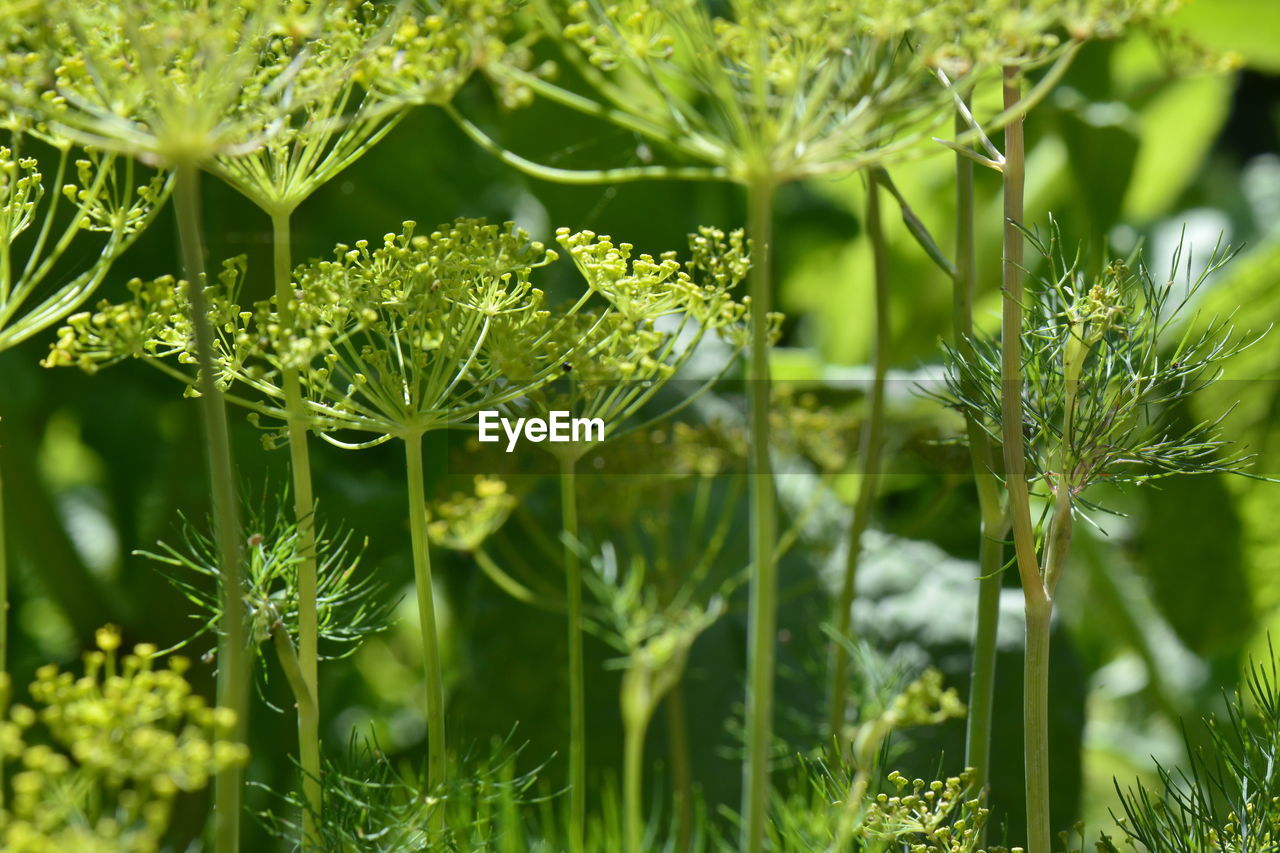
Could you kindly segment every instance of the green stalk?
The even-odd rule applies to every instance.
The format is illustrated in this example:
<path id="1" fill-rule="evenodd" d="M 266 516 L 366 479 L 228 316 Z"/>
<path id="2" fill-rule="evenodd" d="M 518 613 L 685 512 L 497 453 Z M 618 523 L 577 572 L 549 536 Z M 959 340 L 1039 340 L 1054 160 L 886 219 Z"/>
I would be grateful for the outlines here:
<path id="1" fill-rule="evenodd" d="M 424 472 L 422 456 L 422 433 L 402 436 L 405 445 L 411 537 L 414 561 L 415 582 L 421 628 L 427 692 L 428 738 L 429 743 L 428 788 L 435 795 L 447 779 L 447 761 L 443 678 L 435 613 L 424 488 Z M 443 813 L 439 808 L 431 811 L 431 831 L 439 830 L 443 825 Z"/>
<path id="2" fill-rule="evenodd" d="M 750 553 L 753 570 L 750 578 L 746 711 L 747 740 L 743 792 L 743 853 L 763 853 L 769 800 L 776 635 L 777 631 L 776 500 L 769 451 L 770 383 L 768 357 L 768 336 L 772 281 L 770 267 L 774 183 L 767 177 L 755 177 L 747 186 L 749 236 L 753 242 L 749 289 L 751 301 L 751 351 L 748 382 L 750 433 L 750 519 L 752 528 Z"/>
<path id="3" fill-rule="evenodd" d="M 1013 224 L 1024 221 L 1025 157 L 1023 118 L 1021 114 L 1006 127 L 1004 210 L 1005 215 L 1001 365 L 1002 437 L 1005 477 L 1017 562 L 1023 591 L 1026 620 L 1026 650 L 1024 666 L 1024 752 L 1028 842 L 1027 853 L 1050 853 L 1047 689 L 1049 630 L 1053 601 L 1040 573 L 1025 470 L 1021 360 L 1024 237 Z M 1014 68 L 1004 69 L 1004 101 L 1007 109 L 1016 106 L 1020 100 L 1019 72 Z"/>
<path id="4" fill-rule="evenodd" d="M 671 688 L 665 703 L 666 710 L 677 835 L 675 853 L 685 853 L 691 848 L 694 814 L 693 805 L 693 777 L 690 753 L 688 727 L 682 683 L 678 682 Z"/>
<path id="5" fill-rule="evenodd" d="M 828 736 L 839 741 L 846 717 L 849 653 L 845 641 L 851 629 L 851 609 L 856 589 L 856 579 L 861 553 L 861 540 L 869 523 L 879 479 L 885 420 L 885 384 L 890 354 L 890 299 L 887 248 L 884 237 L 880 201 L 880 182 L 873 171 L 868 174 L 867 231 L 872 247 L 874 272 L 875 332 L 872 357 L 873 377 L 869 401 L 869 414 L 861 432 L 859 454 L 864 466 L 850 527 L 844 576 L 836 607 L 835 638 L 831 671 Z"/>
<path id="6" fill-rule="evenodd" d="M 300 711 L 305 707 L 315 708 L 314 696 L 309 692 L 297 653 L 287 631 L 278 623 L 272 630 L 272 637 L 280 664 Z"/>
<path id="7" fill-rule="evenodd" d="M 1001 572 L 1004 556 L 1003 541 L 1006 526 L 1001 508 L 997 483 L 993 475 L 993 453 L 987 434 L 975 419 L 967 417 L 966 428 L 981 517 L 979 590 L 966 731 L 966 766 L 972 769 L 975 788 L 983 791 L 989 783 L 995 674 L 996 669 Z M 977 279 L 974 177 L 974 164 L 969 158 L 956 155 L 957 202 L 956 262 L 953 295 L 953 336 L 957 355 L 962 359 L 972 358 L 973 303 Z M 964 133 L 968 125 L 963 115 L 958 112 L 956 119 L 957 133 Z"/>
<path id="8" fill-rule="evenodd" d="M 972 769 L 974 787 L 982 792 L 990 783 L 990 755 L 995 697 L 994 689 L 997 663 L 999 607 L 1001 592 L 1001 571 L 1004 561 L 1003 520 L 991 521 L 985 518 L 982 522 L 979 560 L 980 572 L 977 615 L 974 640 L 966 733 L 966 766 Z"/>
<path id="9" fill-rule="evenodd" d="M 217 703 L 236 712 L 236 739 L 243 741 L 247 733 L 249 672 L 242 600 L 241 540 L 232 455 L 224 400 L 215 380 L 212 331 L 203 289 L 205 280 L 199 218 L 199 170 L 190 162 L 176 164 L 174 199 L 188 290 L 190 317 L 194 331 L 200 377 L 199 387 L 212 489 L 213 513 L 223 600 L 221 619 L 223 627 L 218 652 Z M 230 767 L 219 772 L 215 781 L 215 852 L 234 853 L 239 849 L 240 822 L 242 805 L 242 775 L 239 767 Z"/>
<path id="10" fill-rule="evenodd" d="M 8 593 L 8 578 L 6 524 L 4 505 L 3 476 L 0 471 L 0 676 L 7 674 L 7 652 L 8 610 L 9 606 Z M 0 797 L 4 796 L 2 790 L 0 790 Z"/>
<path id="11" fill-rule="evenodd" d="M 1028 833 L 1028 851 L 1050 852 L 1048 741 L 1047 721 L 1048 717 L 1048 683 L 1052 600 L 1045 599 L 1026 606 L 1026 648 L 1024 670 L 1024 736 Z"/>
<path id="12" fill-rule="evenodd" d="M 314 519 L 314 498 L 308 442 L 308 424 L 297 368 L 285 367 L 282 374 L 288 414 L 287 425 L 295 514 L 302 557 L 299 566 L 299 631 L 298 658 L 300 676 L 312 702 L 298 704 L 299 754 L 303 775 L 302 788 L 306 807 L 303 817 L 303 850 L 309 849 L 316 840 L 316 824 L 321 814 L 321 758 L 319 725 L 317 565 Z M 283 211 L 272 214 L 275 291 L 279 321 L 285 329 L 293 327 L 291 280 L 291 250 L 290 211 Z"/>
<path id="13" fill-rule="evenodd" d="M 585 846 L 585 759 L 586 743 L 582 613 L 582 582 L 577 547 L 579 533 L 576 488 L 576 458 L 568 454 L 560 456 L 561 470 L 560 489 L 566 582 L 569 695 L 570 712 L 569 773 L 569 853 L 582 853 Z"/>
<path id="14" fill-rule="evenodd" d="M 624 818 L 626 841 L 626 853 L 644 853 L 643 848 L 643 760 L 646 730 L 648 721 L 647 715 L 644 719 L 630 722 L 625 726 L 624 745 Z"/>

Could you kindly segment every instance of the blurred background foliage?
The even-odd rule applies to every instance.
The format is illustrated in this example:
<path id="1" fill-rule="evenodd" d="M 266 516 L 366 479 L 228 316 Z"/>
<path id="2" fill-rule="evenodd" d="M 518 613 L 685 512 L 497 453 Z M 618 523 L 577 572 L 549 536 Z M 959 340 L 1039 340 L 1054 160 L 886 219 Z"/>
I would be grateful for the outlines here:
<path id="1" fill-rule="evenodd" d="M 1083 532 L 1061 591 L 1052 683 L 1055 824 L 1103 828 L 1115 803 L 1112 779 L 1153 778 L 1153 756 L 1169 766 L 1180 757 L 1180 721 L 1214 709 L 1247 660 L 1280 630 L 1280 495 L 1272 484 L 1199 476 L 1107 496 L 1118 514 Z M 1205 256 L 1219 237 L 1246 248 L 1204 295 L 1204 312 L 1234 313 L 1240 328 L 1262 330 L 1280 316 L 1280 8 L 1268 0 L 1197 0 L 1176 23 L 1216 49 L 1239 51 L 1245 66 L 1233 75 L 1168 77 L 1153 46 L 1142 39 L 1086 47 L 1065 81 L 1028 122 L 1028 220 L 1043 227 L 1050 211 L 1095 267 L 1142 244 L 1160 270 L 1182 233 Z M 16 566 L 11 647 L 17 685 L 43 663 L 73 661 L 104 622 L 120 624 L 128 642 L 178 643 L 193 629 L 188 605 L 137 550 L 178 537 L 177 512 L 204 517 L 206 488 L 195 407 L 163 376 L 136 362 L 94 376 L 39 368 L 51 333 L 0 356 L 0 450 Z M 914 390 L 933 375 L 950 321 L 951 285 L 895 219 L 889 227 L 893 281 L 890 445 L 853 622 L 860 638 L 910 660 L 935 662 L 964 695 L 974 612 L 978 513 L 954 417 Z M 303 205 L 295 220 L 295 257 L 326 256 L 335 243 L 377 238 L 411 218 L 426 226 L 462 215 L 514 220 L 545 241 L 559 225 L 613 234 L 649 252 L 681 247 L 696 225 L 741 226 L 743 201 L 734 187 L 671 182 L 573 188 L 524 178 L 474 147 L 439 110 L 419 110 L 373 152 Z M 871 253 L 860 224 L 865 184 L 858 178 L 786 187 L 778 206 L 778 304 L 788 317 L 775 375 L 859 419 L 871 331 Z M 451 718 L 460 749 L 511 734 L 530 765 L 549 760 L 548 781 L 563 778 L 555 754 L 564 743 L 562 619 L 507 599 L 463 554 L 449 554 L 439 572 Z M 811 745 L 822 715 L 820 623 L 842 554 L 843 503 L 857 490 L 856 458 L 816 490 L 811 471 L 782 477 L 784 507 L 803 520 L 799 545 L 784 562 L 779 735 Z M 323 713 L 329 750 L 341 750 L 356 726 L 393 755 L 421 756 L 424 696 L 411 594 L 394 629 L 367 642 L 351 660 L 325 664 Z M 694 645 L 684 691 L 696 777 L 709 803 L 736 803 L 745 604 L 734 600 L 731 612 Z M 364 561 L 391 589 L 409 591 L 412 575 L 397 451 L 386 447 L 353 454 L 324 447 L 313 454 L 322 512 L 370 540 Z M 546 103 L 505 114 L 479 84 L 461 94 L 459 106 L 517 151 L 559 166 L 649 157 L 638 140 Z M 1189 419 L 1234 403 L 1230 433 L 1257 455 L 1257 473 L 1280 477 L 1280 335 L 1270 334 L 1184 414 Z M 1021 837 L 1020 595 L 1010 575 L 1003 610 L 994 767 L 995 839 Z M 270 223 L 243 198 L 208 178 L 204 226 L 212 260 L 246 253 L 254 299 L 270 290 Z M 591 774 L 602 781 L 621 764 L 614 651 L 594 639 L 587 648 Z M 526 502 L 491 550 L 555 584 L 561 570 L 537 548 L 557 527 L 555 501 L 546 485 L 515 475 Z M 940 148 L 890 171 L 900 190 L 944 246 L 953 220 L 953 159 Z M 256 704 L 250 777 L 263 785 L 251 804 L 265 809 L 290 785 L 293 718 Z M 979 175 L 980 325 L 992 330 L 999 323 L 1000 201 L 995 174 Z M 118 264 L 101 296 L 120 298 L 125 278 L 174 272 L 176 236 L 167 215 Z M 262 449 L 259 434 L 233 410 L 237 457 L 247 494 L 277 489 L 286 479 L 287 455 Z M 901 761 L 923 775 L 958 770 L 963 750 L 962 722 L 930 731 Z M 457 464 L 462 437 L 435 435 L 429 444 L 438 497 L 467 486 L 477 463 Z M 626 475 L 587 477 L 585 506 L 603 506 L 638 483 Z M 745 561 L 745 510 L 737 513 L 721 562 L 732 570 Z M 290 704 L 278 672 L 261 690 L 277 708 Z M 656 768 L 666 753 L 661 713 L 649 744 Z M 190 802 L 179 834 L 196 833 L 203 804 Z M 211 691 L 211 664 L 191 672 L 201 690 Z M 679 540 L 683 514 L 676 509 L 670 535 Z"/>

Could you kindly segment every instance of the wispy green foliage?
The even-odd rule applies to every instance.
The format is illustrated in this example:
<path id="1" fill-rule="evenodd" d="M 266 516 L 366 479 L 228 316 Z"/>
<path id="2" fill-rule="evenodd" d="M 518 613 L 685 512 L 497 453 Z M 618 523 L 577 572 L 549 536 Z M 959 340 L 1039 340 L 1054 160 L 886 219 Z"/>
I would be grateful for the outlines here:
<path id="1" fill-rule="evenodd" d="M 1089 276 L 1063 254 L 1055 226 L 1048 236 L 1027 235 L 1050 266 L 1045 280 L 1029 288 L 1023 339 L 1024 425 L 1029 481 L 1041 481 L 1051 490 L 1077 496 L 1099 480 L 1139 483 L 1176 473 L 1200 473 L 1241 470 L 1248 460 L 1219 430 L 1221 417 L 1176 431 L 1169 420 L 1174 406 L 1221 376 L 1224 362 L 1257 339 L 1238 334 L 1230 317 L 1185 317 L 1205 283 L 1235 254 L 1219 244 L 1193 275 L 1193 258 L 1180 247 L 1174 254 L 1167 275 L 1158 278 L 1139 255 L 1134 266 L 1116 260 L 1100 274 Z M 954 403 L 985 425 L 1000 423 L 1000 357 L 998 341 L 976 339 L 971 360 L 961 359 L 953 349 L 948 352 L 948 388 Z M 988 426 L 993 441 L 1001 436 Z"/>
<path id="2" fill-rule="evenodd" d="M 327 853 L 402 853 L 406 851 L 472 851 L 488 853 L 524 853 L 529 850 L 521 811 L 531 800 L 537 771 L 522 773 L 515 771 L 520 750 L 510 750 L 505 742 L 494 746 L 489 755 L 464 761 L 468 769 L 444 786 L 429 790 L 420 774 L 407 764 L 393 762 L 373 743 L 354 736 L 342 761 L 329 763 L 324 775 L 322 819 L 318 821 L 317 850 Z M 281 839 L 297 838 L 298 829 L 289 818 L 268 814 L 268 825 Z M 306 808 L 303 802 L 290 800 L 295 809 Z"/>
<path id="3" fill-rule="evenodd" d="M 275 631 L 284 630 L 295 644 L 299 634 L 298 573 L 304 558 L 299 522 L 291 520 L 285 508 L 285 497 L 250 504 L 246 509 L 242 601 L 250 640 L 260 648 L 270 641 Z M 352 654 L 365 637 L 387 628 L 394 602 L 372 573 L 359 567 L 364 543 L 353 543 L 351 531 L 328 531 L 321 525 L 315 531 L 317 578 L 317 632 L 322 644 L 322 657 L 339 658 Z M 166 576 L 199 611 L 192 615 L 202 626 L 187 642 L 219 629 L 222 599 L 215 543 L 209 535 L 184 518 L 179 546 L 160 542 L 158 552 L 140 552 L 163 566 Z"/>
<path id="4" fill-rule="evenodd" d="M 1149 786 L 1140 782 L 1130 787 L 1116 782 L 1124 813 L 1117 818 L 1125 843 L 1118 845 L 1105 835 L 1098 849 L 1114 853 L 1121 849 L 1143 850 L 1152 853 L 1208 853 L 1213 850 L 1252 853 L 1274 850 L 1280 837 L 1280 671 L 1272 648 L 1271 661 L 1252 661 L 1244 685 L 1226 697 L 1226 711 L 1203 721 L 1207 742 L 1193 747 L 1193 735 L 1187 734 L 1187 764 L 1182 770 L 1158 766 L 1159 786 Z"/>

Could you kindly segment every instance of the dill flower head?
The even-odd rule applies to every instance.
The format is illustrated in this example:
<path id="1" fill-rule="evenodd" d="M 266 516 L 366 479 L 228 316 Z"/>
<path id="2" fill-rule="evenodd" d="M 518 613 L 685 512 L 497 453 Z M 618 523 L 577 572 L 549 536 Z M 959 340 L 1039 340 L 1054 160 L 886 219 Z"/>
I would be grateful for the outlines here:
<path id="1" fill-rule="evenodd" d="M 509 493 L 505 482 L 495 477 L 476 476 L 471 493 L 456 492 L 448 499 L 435 502 L 428 510 L 428 535 L 434 544 L 447 549 L 471 553 L 503 526 L 518 502 L 516 497 Z"/>
<path id="2" fill-rule="evenodd" d="M 236 715 L 231 710 L 209 707 L 184 678 L 187 660 L 173 656 L 165 667 L 157 666 L 155 647 L 144 643 L 122 657 L 119 631 L 109 626 L 96 632 L 98 649 L 87 654 L 82 677 L 50 665 L 39 669 L 29 691 L 36 708 L 14 704 L 0 728 L 0 759 L 20 765 L 11 775 L 13 797 L 0 812 L 0 840 L 6 850 L 41 853 L 58 850 L 157 852 L 168 826 L 173 801 L 179 793 L 200 790 L 220 769 L 245 763 L 248 749 L 231 740 Z"/>
<path id="3" fill-rule="evenodd" d="M 516 412 L 545 418 L 554 410 L 603 421 L 606 441 L 675 377 L 709 332 L 730 343 L 725 370 L 745 345 L 749 320 L 749 300 L 738 300 L 733 293 L 749 270 L 748 244 L 741 230 L 729 235 L 708 227 L 690 237 L 691 258 L 682 263 L 674 250 L 657 256 L 635 253 L 635 247 L 589 231 L 574 233 L 562 227 L 556 236 L 587 284 L 590 295 L 600 296 L 603 305 L 560 315 L 553 311 L 546 318 L 547 331 L 537 336 L 539 345 L 511 351 L 510 356 L 528 361 L 531 352 L 554 378 L 531 389 L 510 405 Z M 583 456 L 597 441 L 545 443 L 547 451 L 574 459 Z"/>
<path id="4" fill-rule="evenodd" d="M 875 0 L 847 3 L 824 0 L 737 0 L 714 12 L 697 0 L 675 0 L 658 8 L 638 1 L 602 4 L 579 0 L 561 8 L 559 21 L 569 60 L 584 66 L 584 75 L 628 120 L 629 127 L 686 155 L 722 168 L 736 181 L 760 176 L 776 182 L 853 170 L 878 161 L 925 137 L 908 129 L 941 120 L 950 95 L 929 76 L 919 57 L 932 55 L 939 36 L 927 28 L 939 4 L 923 4 L 909 15 L 897 4 Z"/>
<path id="5" fill-rule="evenodd" d="M 53 0 L 9 31 L 12 50 L 6 65 L 7 99 L 22 113 L 40 118 L 79 142 L 130 154 L 153 164 L 208 163 L 216 158 L 256 152 L 279 134 L 288 146 L 305 133 L 336 133 L 356 92 L 372 91 L 373 83 L 406 102 L 421 103 L 446 99 L 465 77 L 462 45 L 471 32 L 458 25 L 447 26 L 432 17 L 425 29 L 404 23 L 397 7 L 323 0 L 218 0 L 197 4 L 176 0 Z"/>
<path id="6" fill-rule="evenodd" d="M 90 296 L 118 258 L 151 222 L 168 194 L 168 182 L 158 177 L 136 186 L 133 163 L 120 164 L 115 156 L 91 151 L 72 161 L 69 145 L 59 148 L 54 176 L 46 176 L 35 158 L 20 155 L 12 146 L 0 145 L 0 249 L 11 261 L 0 266 L 0 352 L 21 342 L 59 321 Z M 53 238 L 18 242 L 28 232 Z M 75 259 L 74 264 L 59 264 L 67 255 Z M 21 140 L 21 134 L 14 134 L 15 147 Z"/>

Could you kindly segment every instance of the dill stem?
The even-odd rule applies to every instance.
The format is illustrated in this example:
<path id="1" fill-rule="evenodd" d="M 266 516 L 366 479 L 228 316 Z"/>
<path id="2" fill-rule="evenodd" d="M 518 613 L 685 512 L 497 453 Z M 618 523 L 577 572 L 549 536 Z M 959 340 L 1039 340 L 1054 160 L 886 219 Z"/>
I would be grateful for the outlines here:
<path id="1" fill-rule="evenodd" d="M 1024 221 L 1025 149 L 1022 113 L 1005 127 L 1003 296 L 1001 362 L 1002 445 L 1010 517 L 1026 615 L 1024 673 L 1024 760 L 1028 838 L 1027 853 L 1050 853 L 1047 687 L 1050 621 L 1053 603 L 1040 571 L 1025 471 L 1021 359 L 1024 237 L 1015 224 Z M 1009 109 L 1019 104 L 1021 87 L 1017 68 L 1007 67 L 1004 72 L 1004 103 Z"/>
<path id="2" fill-rule="evenodd" d="M 626 853 L 643 853 L 643 796 L 642 792 L 643 774 L 643 758 L 646 732 L 649 717 L 646 713 L 641 719 L 626 720 L 625 724 L 624 747 L 624 794 Z"/>
<path id="3" fill-rule="evenodd" d="M 321 816 L 321 759 L 319 722 L 317 560 L 314 520 L 315 507 L 308 439 L 308 424 L 298 371 L 295 366 L 285 365 L 281 370 L 287 410 L 287 428 L 295 513 L 301 556 L 298 567 L 298 602 L 299 624 L 298 659 L 301 679 L 312 701 L 298 704 L 299 755 L 302 772 L 302 788 L 304 803 L 302 847 L 304 851 L 317 843 L 316 824 Z M 282 328 L 291 330 L 294 324 L 293 295 L 291 287 L 291 211 L 272 212 L 274 279 L 277 314 Z"/>
<path id="4" fill-rule="evenodd" d="M 7 675 L 8 623 L 8 611 L 9 607 L 6 526 L 3 481 L 3 472 L 0 470 L 0 679 Z M 0 784 L 0 803 L 2 803 L 3 791 Z"/>
<path id="5" fill-rule="evenodd" d="M 406 456 L 409 517 L 417 599 L 422 639 L 427 695 L 428 761 L 428 790 L 432 796 L 438 796 L 440 787 L 447 781 L 447 759 L 443 679 L 436 620 L 427 528 L 422 451 L 422 433 L 402 435 Z M 430 829 L 436 831 L 443 827 L 443 812 L 438 808 L 431 811 Z"/>
<path id="6" fill-rule="evenodd" d="M 303 708 L 310 707 L 314 709 L 315 701 L 307 686 L 299 658 L 290 637 L 282 625 L 278 624 L 271 631 L 273 641 L 281 667 L 301 714 Z"/>
<path id="7" fill-rule="evenodd" d="M 677 835 L 675 849 L 676 853 L 687 853 L 691 846 L 693 831 L 693 779 L 686 708 L 682 682 L 676 682 L 669 692 L 665 703 L 667 722 Z"/>
<path id="8" fill-rule="evenodd" d="M 973 771 L 973 783 L 977 790 L 985 792 L 990 780 L 990 751 L 994 705 L 994 689 L 997 660 L 999 610 L 1004 552 L 1005 523 L 994 473 L 991 443 L 981 424 L 971 416 L 966 416 L 966 432 L 981 516 L 978 602 L 971 673 L 965 745 L 965 765 Z M 973 303 L 977 279 L 974 175 L 974 164 L 969 158 L 956 155 L 957 206 L 956 257 L 953 296 L 953 339 L 958 358 L 972 358 Z M 969 125 L 959 110 L 956 117 L 957 134 L 965 132 Z M 985 839 L 985 826 L 980 835 Z"/>
<path id="9" fill-rule="evenodd" d="M 570 454 L 560 455 L 560 494 L 566 580 L 568 666 L 570 721 L 568 762 L 569 766 L 569 853 L 582 853 L 585 845 L 585 827 L 586 771 L 585 683 L 583 651 L 582 600 L 582 577 L 577 548 L 579 533 L 576 486 L 576 458 Z"/>
<path id="10" fill-rule="evenodd" d="M 236 740 L 244 742 L 248 729 L 248 666 L 242 595 L 241 542 L 233 463 L 224 399 L 216 383 L 213 353 L 213 333 L 204 294 L 205 278 L 199 214 L 199 170 L 193 162 L 176 163 L 174 198 L 199 370 L 199 388 L 211 484 L 214 523 L 222 594 L 221 631 L 218 654 L 217 704 L 236 713 Z M 219 771 L 215 780 L 215 853 L 235 853 L 239 848 L 242 796 L 242 776 L 240 768 L 232 766 Z"/>
<path id="11" fill-rule="evenodd" d="M 872 359 L 873 379 L 869 396 L 868 416 L 863 425 L 860 437 L 859 456 L 864 464 L 849 529 L 845 569 L 836 606 L 829 700 L 828 737 L 840 741 L 848 704 L 848 672 L 850 657 L 846 643 L 851 627 L 851 610 L 856 590 L 856 581 L 861 555 L 861 540 L 869 524 L 879 480 L 884 437 L 886 380 L 891 342 L 889 277 L 887 247 L 884 237 L 880 200 L 880 182 L 874 171 L 868 173 L 866 226 L 873 253 L 875 319 Z"/>
<path id="12" fill-rule="evenodd" d="M 743 853 L 763 853 L 770 789 L 778 586 L 776 563 L 776 500 L 769 450 L 770 383 L 768 357 L 769 316 L 772 298 L 771 254 L 774 181 L 769 177 L 755 176 L 747 185 L 748 233 L 752 241 L 752 262 L 748 284 L 751 303 L 751 335 L 748 386 L 749 405 L 751 561 L 752 568 L 749 595 L 746 712 L 747 737 L 743 792 Z"/>

